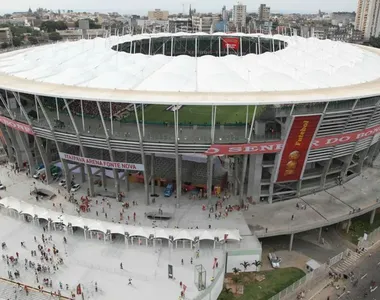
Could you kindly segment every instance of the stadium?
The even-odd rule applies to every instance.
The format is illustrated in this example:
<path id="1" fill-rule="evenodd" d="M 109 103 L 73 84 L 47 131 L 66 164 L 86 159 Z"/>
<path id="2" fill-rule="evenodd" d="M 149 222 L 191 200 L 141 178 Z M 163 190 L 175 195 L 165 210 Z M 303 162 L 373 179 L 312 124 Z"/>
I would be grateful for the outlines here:
<path id="1" fill-rule="evenodd" d="M 100 38 L 35 47 L 0 54 L 1 139 L 10 159 L 49 183 L 62 177 L 69 183 L 73 174 L 77 174 L 85 184 L 89 195 L 94 195 L 99 187 L 106 189 L 108 179 L 115 183 L 107 186 L 115 195 L 129 190 L 130 182 L 139 183 L 144 189 L 147 205 L 158 187 L 168 187 L 178 197 L 194 191 L 201 192 L 209 199 L 227 188 L 242 201 L 271 203 L 313 193 L 341 184 L 359 175 L 379 154 L 380 110 L 379 51 L 372 48 L 310 38 L 254 34 L 211 34 L 159 34 Z"/>

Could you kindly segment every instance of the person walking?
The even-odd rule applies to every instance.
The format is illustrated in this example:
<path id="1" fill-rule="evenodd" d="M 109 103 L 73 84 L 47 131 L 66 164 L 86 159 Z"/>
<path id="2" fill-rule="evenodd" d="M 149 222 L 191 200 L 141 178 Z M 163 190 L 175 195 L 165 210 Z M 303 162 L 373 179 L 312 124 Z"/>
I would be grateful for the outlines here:
<path id="1" fill-rule="evenodd" d="M 123 265 L 124 264 L 120 263 L 120 269 L 123 269 Z"/>

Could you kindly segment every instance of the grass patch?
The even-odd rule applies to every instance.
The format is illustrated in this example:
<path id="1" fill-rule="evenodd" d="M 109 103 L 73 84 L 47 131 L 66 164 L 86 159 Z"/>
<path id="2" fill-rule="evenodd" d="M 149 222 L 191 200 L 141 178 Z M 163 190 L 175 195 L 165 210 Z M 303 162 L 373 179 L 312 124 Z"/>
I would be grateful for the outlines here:
<path id="1" fill-rule="evenodd" d="M 364 233 L 370 234 L 368 233 L 370 233 L 377 228 L 380 227 L 380 215 L 378 210 L 372 225 L 369 222 L 369 218 L 370 218 L 369 214 L 366 214 L 353 219 L 348 233 L 348 235 L 344 229 L 344 234 L 352 243 L 356 245 L 357 244 L 360 237 L 363 237 Z"/>
<path id="2" fill-rule="evenodd" d="M 211 106 L 200 106 L 184 105 L 179 111 L 179 123 L 185 125 L 211 125 Z M 247 106 L 218 106 L 216 114 L 216 122 L 220 124 L 227 124 L 246 123 L 246 114 Z M 167 111 L 166 109 L 170 105 L 149 105 L 144 109 L 145 123 L 162 124 L 166 122 L 170 124 L 174 122 L 174 115 L 172 111 Z M 249 112 L 249 120 L 251 119 L 255 108 L 255 106 L 249 106 L 248 110 Z M 256 113 L 257 118 L 265 108 L 264 106 L 258 106 Z M 130 114 L 125 120 L 135 122 L 134 114 Z M 141 120 L 142 116 L 141 111 L 139 111 L 139 119 Z"/>
<path id="3" fill-rule="evenodd" d="M 297 268 L 284 268 L 272 270 L 270 271 L 242 273 L 238 275 L 241 281 L 244 286 L 244 295 L 236 296 L 223 290 L 218 299 L 219 300 L 232 300 L 236 299 L 243 300 L 267 300 L 295 282 L 304 276 L 305 276 L 305 272 Z M 265 275 L 265 280 L 259 282 L 255 281 L 255 275 Z M 236 276 L 234 275 L 226 275 L 229 276 Z"/>

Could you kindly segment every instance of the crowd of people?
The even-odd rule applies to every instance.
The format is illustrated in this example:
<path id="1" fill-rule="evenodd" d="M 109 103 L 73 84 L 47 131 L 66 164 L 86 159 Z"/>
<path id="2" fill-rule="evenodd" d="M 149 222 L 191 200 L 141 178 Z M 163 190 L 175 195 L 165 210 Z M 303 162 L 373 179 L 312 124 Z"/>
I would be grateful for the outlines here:
<path id="1" fill-rule="evenodd" d="M 64 284 L 61 282 L 57 283 L 53 281 L 53 275 L 57 273 L 64 264 L 63 258 L 53 239 L 52 235 L 46 236 L 42 234 L 40 239 L 35 236 L 33 241 L 27 245 L 23 240 L 20 244 L 20 249 L 10 249 L 6 243 L 7 242 L 2 242 L 2 248 L 3 252 L 2 257 L 3 262 L 6 266 L 9 280 L 13 281 L 15 280 L 25 282 L 27 277 L 34 276 L 34 283 L 38 290 L 46 293 L 50 293 L 50 295 L 60 297 L 65 290 L 65 294 L 70 294 L 70 298 L 75 298 L 75 289 L 71 290 L 68 284 Z M 29 294 L 30 286 L 19 284 L 19 289 L 18 293 L 24 292 L 27 296 Z M 67 243 L 67 239 L 64 237 L 64 243 Z"/>
<path id="2" fill-rule="evenodd" d="M 99 116 L 99 112 L 98 107 L 96 103 L 92 101 L 82 101 L 84 115 L 93 116 Z M 120 112 L 125 111 L 127 108 L 129 104 L 125 103 L 112 103 L 112 117 L 113 117 L 120 114 Z M 75 100 L 70 103 L 70 108 L 73 113 L 78 115 L 82 115 L 82 111 L 81 102 L 80 100 Z M 108 102 L 100 102 L 100 106 L 102 114 L 104 118 L 110 118 L 111 116 L 110 103 Z"/>

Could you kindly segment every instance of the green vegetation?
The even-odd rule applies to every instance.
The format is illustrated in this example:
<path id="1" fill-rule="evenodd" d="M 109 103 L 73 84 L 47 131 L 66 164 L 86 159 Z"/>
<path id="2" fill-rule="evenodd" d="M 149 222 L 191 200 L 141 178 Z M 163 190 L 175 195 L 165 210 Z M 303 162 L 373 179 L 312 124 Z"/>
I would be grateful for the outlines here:
<path id="1" fill-rule="evenodd" d="M 303 271 L 297 268 L 285 268 L 281 269 L 277 269 L 269 271 L 257 272 L 241 273 L 238 275 L 229 275 L 235 284 L 235 282 L 240 283 L 244 285 L 244 294 L 235 296 L 230 289 L 224 288 L 218 299 L 219 300 L 232 300 L 236 299 L 243 300 L 266 300 L 275 295 L 301 278 L 306 274 Z M 255 281 L 256 275 L 265 275 L 265 279 L 260 282 Z"/>
<path id="2" fill-rule="evenodd" d="M 46 32 L 51 33 L 56 31 L 57 30 L 65 30 L 68 28 L 66 23 L 62 21 L 51 21 L 50 20 L 42 22 L 40 28 Z"/>
<path id="3" fill-rule="evenodd" d="M 101 27 L 101 25 L 96 23 L 98 22 L 98 20 L 96 17 L 95 20 L 90 19 L 86 19 L 89 21 L 89 28 L 92 29 L 100 29 Z M 77 21 L 79 20 L 75 21 L 75 27 L 79 27 L 79 21 Z"/>
<path id="4" fill-rule="evenodd" d="M 211 117 L 211 106 L 200 106 L 184 105 L 179 111 L 179 123 L 183 125 L 210 125 Z M 217 124 L 237 124 L 246 122 L 246 106 L 217 106 L 216 119 Z M 170 105 L 148 105 L 144 110 L 145 121 L 147 124 L 151 123 L 153 124 L 174 123 L 174 114 L 171 110 L 166 110 Z M 249 106 L 249 120 L 251 120 L 255 107 L 253 106 Z M 125 120 L 135 122 L 135 118 L 134 114 L 130 114 Z M 263 106 L 259 106 L 256 113 L 256 117 L 260 115 L 264 108 Z M 140 110 L 139 116 L 140 120 L 142 115 Z"/>
<path id="5" fill-rule="evenodd" d="M 376 214 L 373 225 L 369 224 L 369 218 L 370 218 L 369 214 L 366 214 L 359 217 L 353 219 L 348 233 L 347 235 L 345 230 L 343 234 L 346 234 L 348 238 L 352 243 L 356 245 L 357 244 L 360 237 L 363 237 L 364 233 L 370 233 L 375 229 L 379 227 L 380 227 L 380 220 L 379 213 Z"/>

